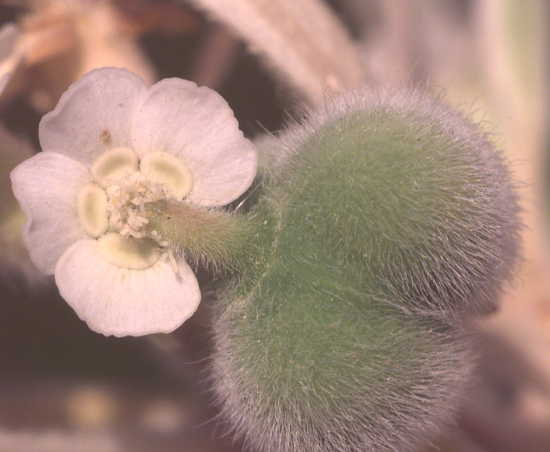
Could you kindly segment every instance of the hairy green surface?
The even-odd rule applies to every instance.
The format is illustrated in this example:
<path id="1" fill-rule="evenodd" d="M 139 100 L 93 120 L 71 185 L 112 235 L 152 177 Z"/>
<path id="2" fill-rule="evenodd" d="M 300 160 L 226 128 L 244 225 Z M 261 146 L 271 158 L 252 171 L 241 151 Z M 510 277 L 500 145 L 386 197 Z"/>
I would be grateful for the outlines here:
<path id="1" fill-rule="evenodd" d="M 449 420 L 468 381 L 471 364 L 469 345 L 458 326 L 466 315 L 491 310 L 505 278 L 511 273 L 517 254 L 516 238 L 518 227 L 516 197 L 501 157 L 477 129 L 443 106 L 411 92 L 387 97 L 373 98 L 368 96 L 341 100 L 284 135 L 279 143 L 281 154 L 264 160 L 271 163 L 258 203 L 249 215 L 255 231 L 239 258 L 241 280 L 225 291 L 226 304 L 221 309 L 215 325 L 217 350 L 213 361 L 215 390 L 234 428 L 262 451 L 409 451 Z M 276 150 L 276 138 L 268 146 Z"/>
<path id="2" fill-rule="evenodd" d="M 273 176 L 265 191 L 280 216 L 278 252 L 287 266 L 290 259 L 317 261 L 321 268 L 345 269 L 344 273 L 356 279 L 360 288 L 374 297 L 404 309 L 445 318 L 460 317 L 465 313 L 487 312 L 494 308 L 502 285 L 509 276 L 517 259 L 518 207 L 508 174 L 499 155 L 483 140 L 483 146 L 473 147 L 472 142 L 449 131 L 446 122 L 427 122 L 406 112 L 384 111 L 354 112 L 345 118 L 338 118 L 304 139 L 299 151 L 290 155 L 279 175 Z M 260 272 L 255 254 L 271 248 L 272 237 L 268 235 L 250 254 L 250 267 L 245 263 L 243 273 L 249 277 Z M 293 271 L 296 278 L 309 278 L 307 267 L 298 265 Z M 248 289 L 244 283 L 241 295 Z"/>

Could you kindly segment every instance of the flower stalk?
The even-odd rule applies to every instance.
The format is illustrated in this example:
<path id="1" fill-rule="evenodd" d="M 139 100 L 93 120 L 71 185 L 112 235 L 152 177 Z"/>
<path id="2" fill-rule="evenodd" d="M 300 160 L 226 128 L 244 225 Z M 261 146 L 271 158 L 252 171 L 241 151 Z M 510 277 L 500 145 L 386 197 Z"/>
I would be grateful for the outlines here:
<path id="1" fill-rule="evenodd" d="M 178 257 L 185 257 L 186 261 L 194 265 L 206 265 L 215 271 L 231 269 L 237 265 L 236 256 L 247 241 L 250 228 L 245 218 L 222 210 L 215 210 L 169 200 L 160 200 L 146 204 L 145 210 L 148 221 L 146 229 L 148 235 L 159 239 L 161 244 L 169 249 Z"/>

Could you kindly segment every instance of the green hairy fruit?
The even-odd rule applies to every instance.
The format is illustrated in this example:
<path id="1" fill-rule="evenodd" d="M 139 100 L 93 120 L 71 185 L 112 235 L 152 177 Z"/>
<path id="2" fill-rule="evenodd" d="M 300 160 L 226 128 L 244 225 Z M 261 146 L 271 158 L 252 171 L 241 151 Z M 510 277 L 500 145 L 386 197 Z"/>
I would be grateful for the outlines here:
<path id="1" fill-rule="evenodd" d="M 255 228 L 238 258 L 240 279 L 221 294 L 222 302 L 215 321 L 216 350 L 212 361 L 215 393 L 233 428 L 255 447 L 265 452 L 410 451 L 449 421 L 469 381 L 473 359 L 469 340 L 462 331 L 462 321 L 474 314 L 492 311 L 505 280 L 509 278 L 516 262 L 519 225 L 517 199 L 503 159 L 479 129 L 441 103 L 413 92 L 369 95 L 359 92 L 331 103 L 265 146 L 270 152 L 262 157 L 267 167 L 249 219 Z"/>

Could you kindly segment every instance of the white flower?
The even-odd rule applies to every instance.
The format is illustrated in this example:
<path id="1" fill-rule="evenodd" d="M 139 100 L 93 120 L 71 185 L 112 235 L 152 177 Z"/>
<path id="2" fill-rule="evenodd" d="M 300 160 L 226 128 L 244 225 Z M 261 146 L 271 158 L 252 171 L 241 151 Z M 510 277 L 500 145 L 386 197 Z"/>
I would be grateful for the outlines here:
<path id="1" fill-rule="evenodd" d="M 0 95 L 1 95 L 8 83 L 14 71 L 22 58 L 22 54 L 18 50 L 17 45 L 20 35 L 20 31 L 14 24 L 8 23 L 0 28 Z"/>
<path id="2" fill-rule="evenodd" d="M 207 207 L 224 206 L 239 197 L 252 183 L 256 170 L 256 153 L 251 143 L 244 138 L 228 104 L 214 91 L 180 79 L 165 79 L 148 88 L 139 77 L 123 69 L 103 68 L 88 73 L 65 92 L 54 110 L 43 117 L 39 127 L 39 137 L 43 151 L 18 166 L 11 174 L 14 192 L 28 219 L 24 235 L 32 260 L 44 272 L 54 274 L 61 295 L 91 329 L 106 335 L 139 335 L 172 331 L 194 313 L 200 301 L 200 291 L 194 273 L 182 258 L 175 265 L 170 254 L 153 234 L 143 234 L 148 219 L 142 215 L 144 203 L 164 198 Z"/>

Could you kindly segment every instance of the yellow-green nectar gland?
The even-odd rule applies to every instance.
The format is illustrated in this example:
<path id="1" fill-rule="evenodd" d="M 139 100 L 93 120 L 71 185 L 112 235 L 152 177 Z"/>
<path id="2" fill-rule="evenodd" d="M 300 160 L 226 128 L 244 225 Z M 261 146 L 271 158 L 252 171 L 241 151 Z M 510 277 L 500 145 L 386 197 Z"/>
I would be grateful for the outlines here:
<path id="1" fill-rule="evenodd" d="M 78 194 L 77 209 L 79 219 L 84 230 L 89 236 L 98 239 L 100 250 L 108 261 L 120 267 L 131 269 L 145 269 L 156 263 L 167 245 L 156 231 L 150 231 L 148 227 L 150 211 L 145 208 L 148 204 L 163 200 L 182 201 L 192 189 L 192 175 L 188 168 L 178 159 L 172 155 L 164 152 L 151 152 L 140 158 L 131 148 L 116 148 L 103 153 L 93 164 L 91 168 L 93 182 L 84 186 Z"/>

